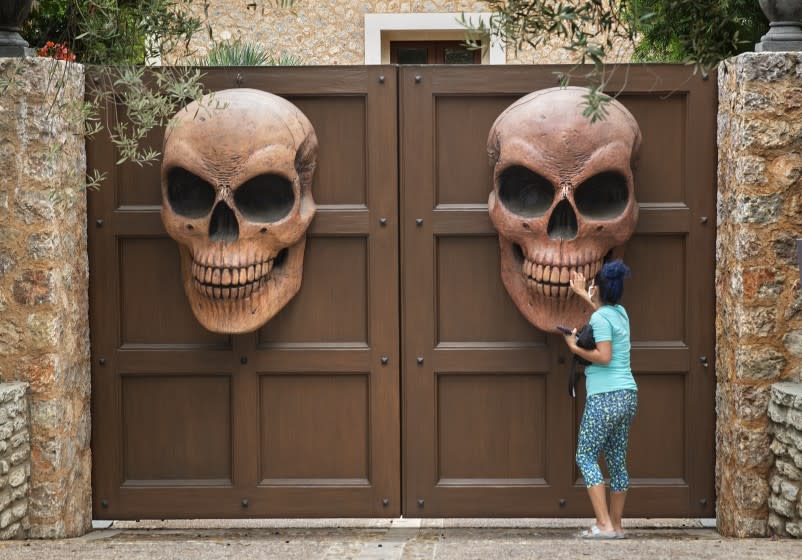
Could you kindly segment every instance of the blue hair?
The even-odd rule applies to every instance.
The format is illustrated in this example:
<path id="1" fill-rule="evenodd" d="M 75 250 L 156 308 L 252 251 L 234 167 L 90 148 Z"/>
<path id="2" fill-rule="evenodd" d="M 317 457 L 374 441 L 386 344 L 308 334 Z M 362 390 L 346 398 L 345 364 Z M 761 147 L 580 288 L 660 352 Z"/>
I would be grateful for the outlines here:
<path id="1" fill-rule="evenodd" d="M 615 305 L 619 302 L 623 294 L 623 283 L 624 279 L 630 277 L 631 273 L 630 268 L 620 259 L 603 264 L 602 270 L 599 270 L 595 276 L 595 282 L 599 290 L 600 299 L 605 304 Z"/>

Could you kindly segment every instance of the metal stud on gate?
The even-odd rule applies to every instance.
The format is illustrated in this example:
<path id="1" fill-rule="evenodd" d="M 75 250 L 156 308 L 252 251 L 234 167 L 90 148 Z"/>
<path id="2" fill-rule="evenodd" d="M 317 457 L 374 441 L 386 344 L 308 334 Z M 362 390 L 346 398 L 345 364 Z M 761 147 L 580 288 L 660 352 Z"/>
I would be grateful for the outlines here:
<path id="1" fill-rule="evenodd" d="M 390 359 L 386 356 L 382 356 L 380 360 L 382 364 L 383 365 L 384 365 L 388 364 L 389 360 Z"/>

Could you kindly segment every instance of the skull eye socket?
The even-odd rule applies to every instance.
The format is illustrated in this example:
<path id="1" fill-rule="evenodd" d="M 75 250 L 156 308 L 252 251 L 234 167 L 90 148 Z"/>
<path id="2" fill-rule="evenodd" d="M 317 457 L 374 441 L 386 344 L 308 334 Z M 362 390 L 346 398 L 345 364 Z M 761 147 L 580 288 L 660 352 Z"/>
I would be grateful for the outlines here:
<path id="1" fill-rule="evenodd" d="M 504 171 L 500 176 L 499 197 L 500 201 L 509 211 L 524 217 L 534 217 L 543 215 L 551 207 L 554 197 L 554 188 L 546 179 L 522 166 L 512 166 Z"/>
<path id="2" fill-rule="evenodd" d="M 622 174 L 615 172 L 605 172 L 594 176 L 582 183 L 575 191 L 575 203 L 580 214 L 589 219 L 603 220 L 616 218 L 624 212 L 629 200 L 629 192 L 627 180 Z"/>
<path id="3" fill-rule="evenodd" d="M 291 182 L 285 177 L 272 174 L 264 174 L 253 178 L 245 182 L 235 191 L 234 198 L 237 208 L 244 217 L 251 221 L 267 223 L 278 221 L 288 215 L 294 206 L 295 196 Z"/>
<path id="4" fill-rule="evenodd" d="M 207 215 L 211 210 L 215 200 L 215 190 L 212 185 L 183 168 L 177 167 L 168 171 L 167 186 L 167 197 L 170 206 L 175 213 L 186 218 L 199 218 Z"/>

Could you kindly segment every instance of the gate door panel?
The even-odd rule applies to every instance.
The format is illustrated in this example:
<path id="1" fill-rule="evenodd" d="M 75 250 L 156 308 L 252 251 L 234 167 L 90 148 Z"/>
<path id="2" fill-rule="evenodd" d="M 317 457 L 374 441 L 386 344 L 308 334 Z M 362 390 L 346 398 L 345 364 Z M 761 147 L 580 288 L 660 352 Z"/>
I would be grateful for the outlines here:
<path id="1" fill-rule="evenodd" d="M 301 290 L 283 311 L 255 334 L 232 336 L 206 332 L 193 317 L 181 286 L 177 244 L 167 237 L 160 220 L 159 167 L 114 166 L 117 157 L 110 145 L 99 142 L 89 144 L 89 165 L 110 173 L 102 191 L 90 193 L 90 215 L 93 387 L 94 514 L 96 518 L 295 516 L 396 516 L 400 514 L 399 367 L 396 80 L 394 67 L 330 68 L 248 68 L 209 70 L 204 82 L 211 91 L 241 86 L 265 90 L 288 98 L 309 117 L 321 142 L 313 192 L 319 209 L 309 231 Z M 162 134 L 153 134 L 152 145 L 160 151 Z"/>
<path id="2" fill-rule="evenodd" d="M 555 72 L 568 68 L 507 66 L 474 68 L 402 67 L 399 72 L 402 230 L 403 439 L 404 511 L 407 516 L 591 516 L 591 509 L 574 458 L 577 429 L 584 402 L 584 389 L 575 401 L 566 394 L 569 354 L 561 337 L 541 332 L 524 321 L 501 283 L 498 241 L 487 212 L 487 197 L 493 186 L 485 139 L 496 117 L 512 102 L 531 91 L 556 86 Z M 712 355 L 714 346 L 715 81 L 690 78 L 686 66 L 628 66 L 614 75 L 609 87 L 637 118 L 644 136 L 635 185 L 641 213 L 636 234 L 626 247 L 626 259 L 634 271 L 622 301 L 631 316 L 633 369 L 640 389 L 640 407 L 632 430 L 630 460 L 631 487 L 628 516 L 713 516 L 714 382 Z"/>

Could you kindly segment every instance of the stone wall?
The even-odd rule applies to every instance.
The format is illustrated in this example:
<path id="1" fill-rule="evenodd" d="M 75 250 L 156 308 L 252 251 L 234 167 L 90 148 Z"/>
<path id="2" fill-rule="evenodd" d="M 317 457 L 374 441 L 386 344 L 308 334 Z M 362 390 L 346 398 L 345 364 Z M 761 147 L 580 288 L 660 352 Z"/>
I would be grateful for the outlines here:
<path id="1" fill-rule="evenodd" d="M 717 302 L 717 453 L 716 476 L 718 528 L 726 536 L 765 536 L 768 532 L 769 476 L 773 463 L 767 413 L 771 384 L 781 380 L 799 380 L 802 373 L 802 306 L 794 240 L 802 231 L 802 190 L 799 182 L 802 172 L 802 53 L 746 53 L 722 63 L 719 68 L 719 118 L 718 221 L 716 286 Z"/>
<path id="2" fill-rule="evenodd" d="M 84 74 L 81 65 L 45 59 L 0 59 L 0 77 L 11 82 L 0 97 L 0 293 L 0 381 L 24 381 L 30 384 L 31 416 L 31 458 L 30 537 L 38 538 L 82 535 L 91 526 L 90 383 L 88 320 L 88 284 L 85 195 L 70 195 L 77 180 L 85 175 L 85 147 L 75 122 L 65 117 L 84 96 Z"/>
<path id="3" fill-rule="evenodd" d="M 29 493 L 30 460 L 31 456 L 28 390 L 28 383 L 13 382 L 15 383 L 0 383 L 0 540 L 26 537 L 29 529 L 28 509 Z"/>
<path id="4" fill-rule="evenodd" d="M 775 456 L 775 463 L 770 480 L 771 494 L 768 499 L 769 511 L 769 525 L 773 533 L 783 536 L 802 537 L 802 383 L 778 383 L 772 386 L 769 408 L 770 430 L 772 437 L 771 449 Z"/>
<path id="5" fill-rule="evenodd" d="M 476 12 L 488 11 L 485 2 L 468 0 L 429 0 L 407 1 L 357 0 L 297 0 L 293 9 L 275 8 L 272 0 L 259 0 L 233 3 L 227 0 L 208 0 L 189 4 L 188 10 L 196 16 L 205 20 L 212 33 L 211 41 L 207 32 L 199 32 L 193 39 L 190 50 L 197 54 L 205 54 L 212 41 L 236 38 L 265 45 L 275 54 L 284 53 L 296 56 L 309 65 L 360 65 L 365 63 L 364 14 L 447 13 Z M 507 63 L 573 63 L 572 55 L 554 43 L 537 50 L 524 49 L 516 53 L 510 48 L 507 53 Z M 628 61 L 632 51 L 628 45 L 622 43 L 612 50 L 611 61 Z"/>

